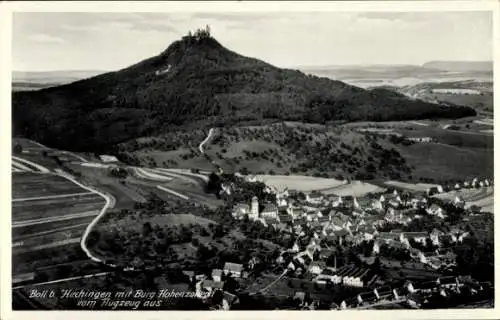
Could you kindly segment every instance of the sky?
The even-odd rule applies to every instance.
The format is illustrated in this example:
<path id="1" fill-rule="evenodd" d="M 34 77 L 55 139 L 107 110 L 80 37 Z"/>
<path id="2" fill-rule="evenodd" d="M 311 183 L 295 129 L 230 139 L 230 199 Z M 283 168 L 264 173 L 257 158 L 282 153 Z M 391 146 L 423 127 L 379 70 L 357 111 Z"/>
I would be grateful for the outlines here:
<path id="1" fill-rule="evenodd" d="M 280 67 L 306 67 L 337 65 L 408 64 L 420 64 L 435 60 L 464 60 L 479 61 L 492 60 L 492 12 L 470 12 L 348 12 L 236 13 L 207 12 L 193 13 L 114 13 L 15 12 L 13 16 L 12 69 L 18 71 L 92 70 L 117 70 L 158 54 L 189 31 L 209 25 L 213 35 L 222 45 L 235 52 L 260 59 Z"/>

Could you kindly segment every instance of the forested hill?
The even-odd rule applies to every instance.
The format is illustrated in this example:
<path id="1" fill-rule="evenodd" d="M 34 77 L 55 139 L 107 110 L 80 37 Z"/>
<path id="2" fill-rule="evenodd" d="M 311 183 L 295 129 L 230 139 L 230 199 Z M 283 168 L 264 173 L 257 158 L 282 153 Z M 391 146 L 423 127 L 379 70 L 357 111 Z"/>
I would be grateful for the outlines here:
<path id="1" fill-rule="evenodd" d="M 242 56 L 225 48 L 207 32 L 203 30 L 172 43 L 164 52 L 124 69 L 68 84 L 32 92 L 13 92 L 13 118 L 14 134 L 28 137 L 58 148 L 83 151 L 98 151 L 120 142 L 146 135 L 155 135 L 173 126 L 195 124 L 199 126 L 230 125 L 243 121 L 269 119 L 292 120 L 321 123 L 333 120 L 371 120 L 375 121 L 432 118 L 454 118 L 475 115 L 474 109 L 462 107 L 450 107 L 410 100 L 403 96 L 386 90 L 369 91 L 337 81 L 304 74 L 298 71 L 278 68 L 259 60 Z"/>

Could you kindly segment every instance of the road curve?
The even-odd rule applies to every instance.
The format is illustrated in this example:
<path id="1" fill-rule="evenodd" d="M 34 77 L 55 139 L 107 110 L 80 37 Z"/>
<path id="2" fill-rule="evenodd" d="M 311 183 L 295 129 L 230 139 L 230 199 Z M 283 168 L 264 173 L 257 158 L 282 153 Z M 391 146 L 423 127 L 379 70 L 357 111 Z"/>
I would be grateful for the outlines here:
<path id="1" fill-rule="evenodd" d="M 199 148 L 200 151 L 203 155 L 204 153 L 203 147 L 206 142 L 212 137 L 214 130 L 214 128 L 211 128 L 209 131 L 209 132 L 206 138 L 200 143 Z"/>
<path id="2" fill-rule="evenodd" d="M 84 185 L 72 178 L 68 176 L 63 174 L 58 175 L 67 179 L 76 184 L 82 188 L 99 195 L 100 196 L 105 199 L 106 203 L 105 204 L 99 213 L 92 221 L 87 227 L 81 239 L 80 243 L 82 249 L 90 259 L 96 262 L 103 262 L 99 257 L 94 256 L 88 248 L 86 244 L 87 239 L 89 234 L 100 219 L 104 216 L 108 209 L 114 206 L 115 199 L 99 191 Z"/>

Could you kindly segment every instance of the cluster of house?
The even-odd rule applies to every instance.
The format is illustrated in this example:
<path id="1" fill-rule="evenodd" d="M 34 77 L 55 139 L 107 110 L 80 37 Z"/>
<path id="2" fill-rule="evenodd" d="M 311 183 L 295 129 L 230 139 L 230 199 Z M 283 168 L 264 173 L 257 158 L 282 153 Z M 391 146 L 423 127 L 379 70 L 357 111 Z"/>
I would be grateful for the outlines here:
<path id="1" fill-rule="evenodd" d="M 210 299 L 217 291 L 222 292 L 222 299 L 219 306 L 213 306 L 223 310 L 229 310 L 231 306 L 239 302 L 238 297 L 232 293 L 224 290 L 225 286 L 225 280 L 228 276 L 236 279 L 245 277 L 249 274 L 244 269 L 242 264 L 227 262 L 224 265 L 223 269 L 213 269 L 211 273 L 211 278 L 204 274 L 200 274 L 196 275 L 193 271 L 185 271 L 183 272 L 191 281 L 195 281 L 195 293 L 197 298 L 204 300 Z"/>
<path id="2" fill-rule="evenodd" d="M 389 302 L 395 303 L 402 302 L 406 302 L 410 307 L 419 308 L 431 294 L 439 294 L 445 297 L 454 294 L 459 294 L 467 290 L 471 295 L 476 294 L 483 289 L 483 285 L 474 280 L 468 276 L 448 276 L 442 277 L 435 280 L 421 283 L 415 283 L 408 281 L 400 288 L 392 288 L 389 286 L 384 286 L 376 288 L 371 291 L 361 293 L 351 299 L 345 300 L 340 303 L 337 308 L 341 309 L 356 308 L 373 305 L 378 303 Z"/>
<path id="3" fill-rule="evenodd" d="M 289 198 L 290 192 L 286 190 L 276 194 L 276 203 L 266 203 L 261 210 L 258 198 L 254 196 L 250 204 L 240 203 L 234 207 L 232 214 L 235 219 L 243 219 L 246 215 L 251 220 L 260 222 L 265 226 L 271 226 L 282 231 L 299 235 L 304 235 L 304 229 L 312 229 L 315 239 L 334 240 L 355 242 L 359 243 L 365 240 L 372 240 L 377 233 L 377 228 L 388 223 L 398 223 L 406 225 L 415 220 L 423 217 L 416 209 L 423 209 L 427 214 L 445 219 L 446 213 L 438 204 L 431 204 L 426 196 L 422 195 L 411 196 L 407 195 L 402 196 L 397 192 L 383 194 L 374 199 L 336 196 L 327 197 L 319 193 L 311 193 L 307 195 L 305 201 L 299 202 Z M 458 196 L 453 203 L 458 206 L 465 206 L 465 201 Z M 408 235 L 418 240 L 424 235 Z M 435 234 L 431 240 L 436 243 Z"/>
<path id="4" fill-rule="evenodd" d="M 448 192 L 453 191 L 457 191 L 463 189 L 475 189 L 493 187 L 493 179 L 486 179 L 482 180 L 477 178 L 472 179 L 474 180 L 468 181 L 456 182 L 455 184 L 443 185 L 445 186 L 439 185 L 427 189 L 427 194 L 430 195 Z M 455 202 L 464 202 L 462 198 L 457 196 L 457 199 L 455 199 Z"/>
<path id="5" fill-rule="evenodd" d="M 328 243 L 347 243 L 360 244 L 365 241 L 373 241 L 373 255 L 378 255 L 383 245 L 396 249 L 404 249 L 409 251 L 412 258 L 435 269 L 454 265 L 454 257 L 448 252 L 433 251 L 425 252 L 412 247 L 412 243 L 420 243 L 425 248 L 429 242 L 438 247 L 446 240 L 450 243 L 461 242 L 469 235 L 466 231 L 455 228 L 445 232 L 435 229 L 429 232 L 404 232 L 397 230 L 382 232 L 377 229 L 390 222 L 398 222 L 404 225 L 422 217 L 414 209 L 422 208 L 430 215 L 445 218 L 446 214 L 442 208 L 435 204 L 430 205 L 428 198 L 423 195 L 401 195 L 396 191 L 384 194 L 374 199 L 334 196 L 327 197 L 319 193 L 310 193 L 300 204 L 289 198 L 291 192 L 287 190 L 276 194 L 276 203 L 268 203 L 260 210 L 259 201 L 255 196 L 250 204 L 237 204 L 232 213 L 234 218 L 241 219 L 247 215 L 250 220 L 259 221 L 266 226 L 272 226 L 287 233 L 293 233 L 299 237 L 306 236 L 305 230 L 312 236 L 308 245 L 301 248 L 297 242 L 288 250 L 278 258 L 278 262 L 287 265 L 287 268 L 298 275 L 307 272 L 317 276 L 315 280 L 319 282 L 327 280 L 335 284 L 364 287 L 372 284 L 377 277 L 367 270 L 352 268 L 339 269 L 326 267 L 324 261 L 328 256 L 321 257 L 321 253 L 329 250 Z M 460 199 L 455 199 L 455 204 L 460 205 L 464 202 Z M 318 262 L 313 260 L 318 253 L 320 257 Z"/>

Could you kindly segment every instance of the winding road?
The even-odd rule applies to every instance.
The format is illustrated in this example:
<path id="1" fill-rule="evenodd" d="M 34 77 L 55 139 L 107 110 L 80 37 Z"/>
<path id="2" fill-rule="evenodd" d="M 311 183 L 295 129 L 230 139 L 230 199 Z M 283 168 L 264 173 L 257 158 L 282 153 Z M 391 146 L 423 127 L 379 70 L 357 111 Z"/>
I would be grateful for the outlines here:
<path id="1" fill-rule="evenodd" d="M 200 152 L 203 154 L 204 154 L 204 150 L 203 148 L 204 144 L 206 144 L 213 135 L 214 129 L 215 128 L 211 128 L 209 131 L 209 132 L 206 138 L 200 143 L 199 148 Z"/>

